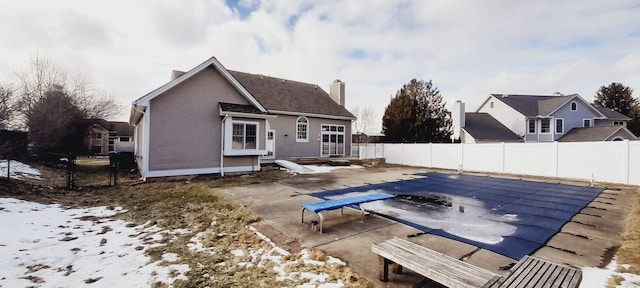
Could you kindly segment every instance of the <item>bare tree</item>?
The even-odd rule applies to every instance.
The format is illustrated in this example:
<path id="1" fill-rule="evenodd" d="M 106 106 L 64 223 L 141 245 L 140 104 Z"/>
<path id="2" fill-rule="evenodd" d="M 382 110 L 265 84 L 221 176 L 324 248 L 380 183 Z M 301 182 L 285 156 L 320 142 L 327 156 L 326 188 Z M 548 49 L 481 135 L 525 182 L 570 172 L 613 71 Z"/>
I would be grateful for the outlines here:
<path id="1" fill-rule="evenodd" d="M 106 92 L 96 88 L 94 84 L 79 75 L 73 77 L 69 77 L 69 73 L 62 67 L 50 59 L 41 57 L 37 55 L 29 60 L 29 64 L 25 70 L 16 72 L 18 80 L 18 86 L 16 90 L 17 102 L 21 115 L 20 123 L 23 127 L 27 127 L 27 119 L 34 111 L 34 106 L 45 98 L 45 94 L 53 90 L 59 90 L 73 99 L 73 103 L 83 112 L 83 118 L 99 118 L 104 119 L 118 114 L 124 108 L 112 98 L 108 96 Z"/>
<path id="2" fill-rule="evenodd" d="M 14 111 L 14 106 L 12 102 L 12 98 L 13 96 L 14 90 L 11 84 L 4 83 L 6 84 L 0 84 L 0 129 L 7 129 L 10 125 Z"/>
<path id="3" fill-rule="evenodd" d="M 363 107 L 355 106 L 351 111 L 357 118 L 353 123 L 353 129 L 357 134 L 370 132 L 374 124 L 375 114 L 371 108 L 367 107 Z"/>

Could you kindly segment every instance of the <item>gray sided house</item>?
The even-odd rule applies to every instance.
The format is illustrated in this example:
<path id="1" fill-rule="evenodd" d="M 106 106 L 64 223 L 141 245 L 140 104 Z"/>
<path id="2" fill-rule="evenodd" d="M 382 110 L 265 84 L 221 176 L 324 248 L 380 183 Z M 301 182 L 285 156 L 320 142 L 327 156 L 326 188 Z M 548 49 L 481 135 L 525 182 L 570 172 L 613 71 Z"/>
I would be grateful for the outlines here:
<path id="1" fill-rule="evenodd" d="M 187 72 L 174 71 L 171 81 L 133 102 L 129 123 L 135 126 L 135 153 L 142 178 L 205 174 L 220 174 L 240 172 L 259 171 L 261 162 L 302 157 L 319 157 L 346 156 L 351 148 L 351 122 L 356 118 L 344 108 L 344 83 L 336 79 L 330 88 L 331 96 L 316 85 L 260 75 L 228 70 L 213 57 Z"/>
<path id="2" fill-rule="evenodd" d="M 611 109 L 593 106 L 577 94 L 567 95 L 527 95 L 491 94 L 474 113 L 465 112 L 464 104 L 460 101 L 455 103 L 452 113 L 454 132 L 454 139 L 460 138 L 462 143 L 501 142 L 538 142 L 569 141 L 591 141 L 638 140 L 627 128 L 626 124 L 631 119 Z"/>

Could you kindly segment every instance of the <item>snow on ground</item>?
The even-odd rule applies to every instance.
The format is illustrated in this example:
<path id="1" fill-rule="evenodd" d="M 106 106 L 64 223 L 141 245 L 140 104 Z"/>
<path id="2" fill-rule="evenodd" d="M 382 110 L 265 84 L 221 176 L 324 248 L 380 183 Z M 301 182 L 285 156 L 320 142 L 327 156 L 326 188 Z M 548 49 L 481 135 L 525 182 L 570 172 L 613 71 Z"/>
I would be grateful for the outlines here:
<path id="1" fill-rule="evenodd" d="M 89 284 L 93 287 L 119 287 L 124 282 L 129 287 L 147 287 L 157 282 L 170 284 L 176 279 L 186 279 L 185 273 L 189 271 L 188 265 L 176 263 L 180 260 L 178 255 L 173 253 L 165 253 L 160 261 L 152 262 L 145 252 L 148 248 L 160 246 L 165 232 L 174 235 L 190 232 L 183 229 L 167 231 L 156 226 L 144 225 L 136 226 L 121 220 L 111 219 L 115 214 L 123 212 L 122 208 L 110 209 L 103 207 L 72 209 L 65 209 L 56 204 L 47 205 L 9 198 L 0 198 L 0 276 L 0 287 L 77 287 Z M 252 228 L 254 232 L 273 247 L 269 249 L 231 250 L 236 257 L 244 259 L 249 255 L 251 261 L 238 263 L 238 268 L 266 265 L 266 261 L 273 262 L 280 281 L 288 279 L 302 280 L 304 284 L 297 287 L 339 288 L 345 285 L 340 281 L 329 283 L 327 274 L 291 271 L 291 267 L 295 267 L 301 263 L 309 265 L 347 265 L 335 257 L 329 257 L 326 262 L 310 260 L 308 251 L 303 252 L 301 257 L 284 261 L 289 253 Z M 206 253 L 216 253 L 215 248 L 205 248 L 201 241 L 203 234 L 199 233 L 192 237 L 188 245 L 191 250 Z"/>
<path id="2" fill-rule="evenodd" d="M 620 285 L 616 286 L 610 286 L 611 287 L 619 287 L 623 288 L 640 287 L 640 275 L 625 273 L 616 272 L 618 265 L 615 259 L 609 263 L 606 268 L 602 269 L 593 267 L 586 267 L 582 268 L 583 275 L 582 276 L 582 280 L 579 288 L 594 288 L 609 287 L 607 284 L 608 279 L 614 276 L 622 277 L 624 280 Z"/>
<path id="3" fill-rule="evenodd" d="M 296 163 L 290 161 L 284 160 L 275 160 L 275 163 L 283 167 L 291 173 L 302 174 L 310 174 L 327 173 L 333 170 L 338 169 L 359 169 L 364 167 L 358 165 L 342 166 L 330 166 L 308 165 L 300 165 Z"/>
<path id="4" fill-rule="evenodd" d="M 159 245 L 152 240 L 142 241 L 146 238 L 161 240 L 160 230 L 156 227 L 133 226 L 123 221 L 105 218 L 122 211 L 121 209 L 110 210 L 104 207 L 77 209 L 65 209 L 57 205 L 46 205 L 8 198 L 0 198 L 0 268 L 0 287 L 78 287 L 91 283 L 93 287 L 117 287 L 122 283 L 126 283 L 131 287 L 144 287 L 156 282 L 172 283 L 175 278 L 185 278 L 184 273 L 189 269 L 187 265 L 177 265 L 160 266 L 158 262 L 150 263 L 150 258 L 144 254 L 147 248 Z M 168 276 L 173 272 L 178 272 L 176 277 Z"/>
<path id="5" fill-rule="evenodd" d="M 0 160 L 0 177 L 6 178 L 7 174 L 7 167 L 9 166 L 10 170 L 9 171 L 11 178 L 17 179 L 26 178 L 41 179 L 40 176 L 41 175 L 40 171 L 26 164 L 13 160 L 10 161 L 10 165 L 8 165 L 6 160 Z"/>

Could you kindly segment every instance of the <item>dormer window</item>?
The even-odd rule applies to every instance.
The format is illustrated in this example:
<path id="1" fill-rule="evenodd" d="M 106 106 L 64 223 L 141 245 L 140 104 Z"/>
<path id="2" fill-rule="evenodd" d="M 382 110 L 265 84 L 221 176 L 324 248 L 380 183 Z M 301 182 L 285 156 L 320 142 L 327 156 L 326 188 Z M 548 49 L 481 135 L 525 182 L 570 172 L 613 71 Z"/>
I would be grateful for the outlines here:
<path id="1" fill-rule="evenodd" d="M 575 102 L 571 102 L 570 107 L 571 111 L 577 111 L 577 103 Z"/>

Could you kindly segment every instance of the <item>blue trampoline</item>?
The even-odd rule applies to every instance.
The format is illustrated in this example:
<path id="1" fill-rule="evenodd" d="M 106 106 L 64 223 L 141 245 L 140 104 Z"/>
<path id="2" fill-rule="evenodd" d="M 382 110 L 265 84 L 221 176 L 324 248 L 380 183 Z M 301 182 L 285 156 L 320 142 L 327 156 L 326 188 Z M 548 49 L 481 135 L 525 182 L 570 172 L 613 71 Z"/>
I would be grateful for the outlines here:
<path id="1" fill-rule="evenodd" d="M 534 252 L 541 247 L 569 221 L 600 194 L 604 190 L 598 188 L 481 176 L 444 174 L 440 173 L 423 173 L 421 178 L 313 193 L 312 196 L 324 199 L 334 199 L 353 196 L 364 193 L 387 193 L 397 195 L 392 199 L 363 204 L 363 208 L 431 234 L 442 236 L 489 250 L 517 260 Z"/>

